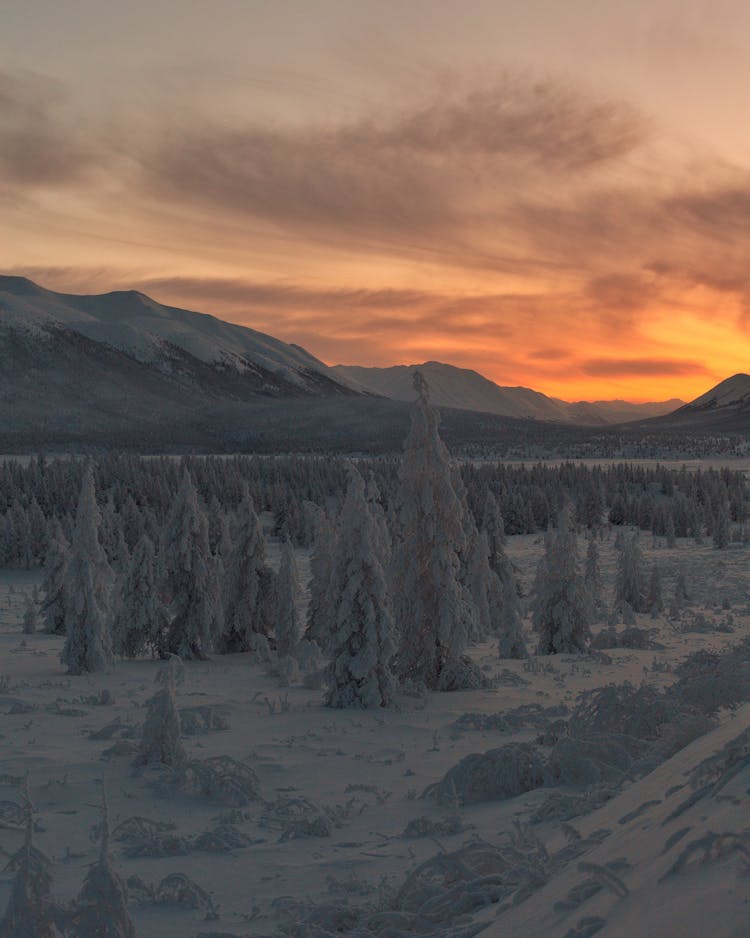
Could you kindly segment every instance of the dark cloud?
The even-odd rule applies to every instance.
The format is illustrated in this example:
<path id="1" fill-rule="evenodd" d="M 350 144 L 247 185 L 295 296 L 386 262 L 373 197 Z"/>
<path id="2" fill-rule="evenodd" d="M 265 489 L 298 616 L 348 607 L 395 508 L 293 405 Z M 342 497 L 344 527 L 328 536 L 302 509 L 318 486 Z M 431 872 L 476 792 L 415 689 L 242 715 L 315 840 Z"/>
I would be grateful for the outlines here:
<path id="1" fill-rule="evenodd" d="M 49 79 L 29 73 L 11 73 L 0 70 L 0 183 L 20 187 L 51 187 L 81 182 L 87 178 L 99 155 L 96 148 L 78 124 L 65 111 L 66 100 L 62 85 Z"/>
<path id="2" fill-rule="evenodd" d="M 526 353 L 526 357 L 533 360 L 546 361 L 555 361 L 565 359 L 571 356 L 571 350 L 564 348 L 545 348 L 532 350 Z"/>
<path id="3" fill-rule="evenodd" d="M 597 358 L 582 361 L 579 366 L 581 371 L 585 374 L 592 377 L 649 376 L 685 375 L 709 373 L 704 365 L 696 361 L 645 358 L 641 359 L 629 359 Z"/>
<path id="4" fill-rule="evenodd" d="M 592 102 L 553 82 L 539 84 L 509 79 L 488 91 L 448 95 L 425 106 L 398 110 L 388 116 L 328 125 L 224 127 L 195 114 L 175 115 L 154 143 L 141 150 L 142 182 L 151 196 L 272 224 L 286 230 L 303 230 L 318 237 L 335 232 L 342 240 L 355 238 L 358 246 L 366 247 L 368 238 L 430 247 L 432 240 L 470 253 L 485 225 L 498 223 L 508 191 L 514 191 L 522 180 L 558 180 L 622 158 L 647 139 L 647 122 L 624 104 Z"/>

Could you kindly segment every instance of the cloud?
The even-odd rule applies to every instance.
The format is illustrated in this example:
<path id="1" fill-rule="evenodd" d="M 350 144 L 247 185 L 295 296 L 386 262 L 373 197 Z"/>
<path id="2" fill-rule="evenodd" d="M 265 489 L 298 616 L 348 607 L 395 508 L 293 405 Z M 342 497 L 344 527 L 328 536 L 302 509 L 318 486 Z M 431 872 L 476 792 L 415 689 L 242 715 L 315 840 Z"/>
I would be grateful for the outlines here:
<path id="1" fill-rule="evenodd" d="M 611 377 L 634 376 L 641 377 L 654 376 L 707 374 L 708 372 L 704 364 L 696 361 L 647 358 L 619 359 L 611 358 L 596 358 L 583 361 L 579 365 L 581 371 L 585 374 L 592 377 Z"/>
<path id="2" fill-rule="evenodd" d="M 649 138 L 649 123 L 630 106 L 616 102 L 591 101 L 561 84 L 532 82 L 508 77 L 489 89 L 444 95 L 441 99 L 343 123 L 225 126 L 194 113 L 173 114 L 154 140 L 142 140 L 136 157 L 141 165 L 141 184 L 152 198 L 263 223 L 318 239 L 334 237 L 367 251 L 368 241 L 453 250 L 463 255 L 490 255 L 484 262 L 498 263 L 498 247 L 481 240 L 487 225 L 497 227 L 509 194 L 523 181 L 558 183 L 623 158 Z"/>
<path id="3" fill-rule="evenodd" d="M 50 187 L 80 183 L 86 179 L 98 158 L 98 148 L 85 136 L 82 126 L 65 113 L 66 99 L 63 86 L 51 79 L 31 73 L 12 73 L 0 70 L 0 183 L 16 187 Z"/>

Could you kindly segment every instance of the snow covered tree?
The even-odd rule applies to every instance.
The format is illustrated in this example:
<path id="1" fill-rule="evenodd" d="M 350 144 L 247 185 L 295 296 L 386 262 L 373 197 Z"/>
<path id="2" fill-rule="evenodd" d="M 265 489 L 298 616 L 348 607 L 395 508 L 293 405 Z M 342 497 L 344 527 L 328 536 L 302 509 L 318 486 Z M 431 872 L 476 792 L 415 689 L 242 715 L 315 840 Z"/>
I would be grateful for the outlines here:
<path id="1" fill-rule="evenodd" d="M 590 536 L 588 543 L 584 571 L 584 581 L 591 603 L 591 622 L 597 621 L 602 605 L 602 577 L 598 550 L 595 536 Z"/>
<path id="2" fill-rule="evenodd" d="M 663 610 L 664 606 L 662 594 L 661 577 L 658 565 L 654 562 L 651 572 L 646 602 L 647 609 L 651 614 L 652 618 L 656 618 Z"/>
<path id="3" fill-rule="evenodd" d="M 23 632 L 28 635 L 36 633 L 38 626 L 38 615 L 37 604 L 31 594 L 27 593 L 25 597 L 25 606 L 23 620 Z"/>
<path id="4" fill-rule="evenodd" d="M 294 549 L 288 538 L 282 547 L 281 560 L 276 587 L 276 602 L 275 625 L 276 647 L 278 658 L 282 659 L 293 656 L 301 635 L 301 622 L 299 610 L 300 592 L 299 581 Z"/>
<path id="5" fill-rule="evenodd" d="M 621 540 L 618 547 L 619 553 L 615 587 L 615 604 L 620 605 L 626 603 L 636 612 L 644 611 L 644 601 L 645 591 L 643 579 L 643 562 L 638 533 L 628 536 L 624 536 Z"/>
<path id="6" fill-rule="evenodd" d="M 225 605 L 224 626 L 220 647 L 223 652 L 234 652 L 247 651 L 251 646 L 251 637 L 261 635 L 267 639 L 270 630 L 271 618 L 270 606 L 274 583 L 273 573 L 266 562 L 265 543 L 262 527 L 248 489 L 245 487 L 239 511 L 233 547 L 223 559 L 224 567 L 224 601 Z"/>
<path id="7" fill-rule="evenodd" d="M 547 532 L 545 539 L 545 550 L 538 567 L 533 592 L 532 623 L 539 637 L 538 654 L 554 654 L 564 652 L 580 652 L 586 649 L 590 641 L 590 600 L 578 570 L 577 537 L 571 523 L 569 506 L 564 506 L 558 517 L 557 528 Z"/>
<path id="8" fill-rule="evenodd" d="M 394 547 L 391 568 L 393 611 L 400 642 L 396 660 L 399 677 L 423 683 L 430 689 L 439 689 L 459 662 L 471 627 L 474 611 L 470 596 L 462 582 L 461 555 L 466 549 L 462 504 L 453 487 L 449 454 L 438 432 L 439 420 L 437 411 L 430 405 L 426 383 L 420 372 L 415 372 L 414 378 L 419 397 L 412 411 L 410 430 L 404 445 L 404 455 L 399 471 L 398 508 L 399 538 Z"/>
<path id="9" fill-rule="evenodd" d="M 492 490 L 488 490 L 485 500 L 481 528 L 487 535 L 490 563 L 494 570 L 493 558 L 504 552 L 506 541 L 505 526 L 497 500 Z"/>
<path id="10" fill-rule="evenodd" d="M 59 521 L 55 519 L 51 523 L 48 538 L 48 545 L 44 568 L 44 577 L 42 587 L 45 597 L 42 607 L 44 626 L 44 631 L 49 634 L 65 635 L 65 608 L 66 576 L 69 559 L 69 546 Z"/>
<path id="11" fill-rule="evenodd" d="M 84 472 L 76 516 L 76 523 L 67 571 L 64 606 L 65 614 L 66 638 L 61 654 L 61 660 L 71 675 L 106 670 L 113 664 L 110 627 L 111 597 L 114 576 L 99 538 L 100 514 L 95 495 L 93 472 L 89 464 Z"/>
<path id="12" fill-rule="evenodd" d="M 330 636 L 332 625 L 332 613 L 330 599 L 330 592 L 333 556 L 335 551 L 336 540 L 333 528 L 324 509 L 318 508 L 315 514 L 313 547 L 310 559 L 310 570 L 309 599 L 305 637 L 318 645 L 320 649 L 326 653 L 330 653 Z"/>
<path id="13" fill-rule="evenodd" d="M 502 600 L 502 586 L 493 591 L 491 581 L 493 577 L 497 582 L 497 576 L 491 569 L 489 563 L 489 548 L 486 531 L 473 535 L 467 573 L 467 583 L 474 604 L 476 615 L 471 619 L 474 627 L 468 637 L 471 641 L 478 642 L 486 640 L 492 631 L 493 625 L 490 608 L 490 593 L 493 592 L 492 600 Z"/>
<path id="14" fill-rule="evenodd" d="M 121 584 L 112 625 L 113 653 L 134 659 L 146 651 L 156 652 L 162 647 L 168 624 L 167 610 L 160 599 L 156 555 L 153 543 L 147 534 L 143 534 L 135 546 L 124 578 Z"/>
<path id="15" fill-rule="evenodd" d="M 179 489 L 173 501 L 162 536 L 160 559 L 162 574 L 162 590 L 169 610 L 170 622 L 163 651 L 189 659 L 205 659 L 220 636 L 223 622 L 223 612 L 219 590 L 217 564 L 209 548 L 208 524 L 189 471 L 185 467 Z"/>
<path id="16" fill-rule="evenodd" d="M 51 889 L 52 883 L 51 862 L 47 856 L 33 846 L 33 810 L 29 796 L 27 780 L 24 789 L 24 808 L 26 819 L 24 844 L 11 858 L 6 869 L 15 871 L 11 892 L 6 911 L 0 923 L 0 938 L 54 938 L 58 933 L 54 927 L 60 918 L 60 911 L 52 898 Z"/>
<path id="17" fill-rule="evenodd" d="M 156 764 L 171 766 L 179 766 L 185 761 L 186 755 L 181 739 L 181 727 L 179 713 L 175 699 L 175 687 L 181 664 L 177 657 L 173 655 L 157 674 L 156 680 L 162 687 L 147 701 L 147 714 L 144 723 L 139 751 L 134 763 L 136 766 Z"/>
<path id="18" fill-rule="evenodd" d="M 90 866 L 75 902 L 71 917 L 71 923 L 76 938 L 135 938 L 135 930 L 127 908 L 127 887 L 114 868 L 109 847 L 109 822 L 106 797 L 102 791 L 102 820 L 100 830 L 100 855 L 98 860 Z"/>
<path id="19" fill-rule="evenodd" d="M 391 616 L 389 610 L 386 576 L 382 566 L 382 530 L 366 500 L 364 480 L 353 465 L 350 469 L 346 497 L 341 515 L 340 530 L 332 572 L 330 645 L 332 649 L 332 659 L 327 670 L 328 691 L 325 700 L 327 706 L 337 708 L 370 708 L 387 706 L 393 700 L 394 680 L 389 665 L 394 652 Z"/>

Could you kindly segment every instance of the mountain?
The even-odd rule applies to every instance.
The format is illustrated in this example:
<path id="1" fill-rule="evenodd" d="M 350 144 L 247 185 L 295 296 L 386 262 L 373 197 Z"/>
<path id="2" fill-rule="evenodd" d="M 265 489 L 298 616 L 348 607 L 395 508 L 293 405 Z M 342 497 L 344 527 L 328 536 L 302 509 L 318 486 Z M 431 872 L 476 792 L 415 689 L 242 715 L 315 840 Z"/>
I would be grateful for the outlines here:
<path id="1" fill-rule="evenodd" d="M 419 365 L 403 365 L 386 368 L 373 368 L 337 365 L 330 370 L 341 380 L 348 382 L 351 386 L 400 401 L 413 401 L 416 396 L 413 386 L 413 372 L 418 369 L 424 374 L 430 386 L 431 399 L 439 406 L 475 411 L 516 418 L 525 418 L 593 426 L 601 426 L 657 416 L 672 412 L 685 403 L 676 399 L 657 403 L 635 404 L 623 401 L 605 401 L 568 403 L 524 387 L 504 387 L 496 384 L 475 371 L 437 362 L 427 362 Z"/>
<path id="2" fill-rule="evenodd" d="M 645 422 L 641 427 L 662 431 L 666 430 L 684 433 L 750 434 L 750 374 L 740 373 L 724 380 L 691 402 L 683 406 L 671 414 Z"/>
<path id="3" fill-rule="evenodd" d="M 750 412 L 750 375 L 743 373 L 739 373 L 726 379 L 704 394 L 700 396 L 683 408 L 682 412 L 689 413 L 727 411 Z"/>
<path id="4" fill-rule="evenodd" d="M 112 445 L 160 450 L 183 447 L 223 450 L 228 430 L 247 422 L 254 406 L 263 401 L 322 400 L 358 396 L 329 374 L 326 366 L 303 349 L 244 327 L 231 325 L 204 314 L 164 306 L 133 290 L 88 297 L 55 293 L 19 277 L 0 277 L 0 447 L 7 449 Z"/>
<path id="5" fill-rule="evenodd" d="M 165 306 L 137 291 L 118 291 L 100 295 L 68 295 L 47 290 L 22 277 L 0 276 L 0 327 L 45 339 L 71 331 L 107 348 L 119 351 L 135 361 L 189 383 L 192 378 L 198 387 L 208 381 L 234 394 L 309 394 L 346 393 L 346 389 L 329 374 L 327 366 L 305 350 L 249 328 L 228 323 L 206 314 Z"/>

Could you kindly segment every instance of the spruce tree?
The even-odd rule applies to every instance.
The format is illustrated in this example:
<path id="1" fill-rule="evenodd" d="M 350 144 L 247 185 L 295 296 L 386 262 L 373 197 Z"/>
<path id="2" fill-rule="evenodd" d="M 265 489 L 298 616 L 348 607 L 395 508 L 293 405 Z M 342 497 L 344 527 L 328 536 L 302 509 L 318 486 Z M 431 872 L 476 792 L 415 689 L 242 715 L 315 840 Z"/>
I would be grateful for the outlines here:
<path id="1" fill-rule="evenodd" d="M 237 652 L 249 650 L 253 636 L 262 635 L 267 639 L 270 629 L 269 598 L 273 588 L 272 572 L 266 562 L 265 543 L 262 527 L 247 486 L 239 509 L 235 535 L 231 551 L 223 557 L 225 606 L 224 627 L 220 647 L 223 652 Z"/>
<path id="2" fill-rule="evenodd" d="M 70 675 L 107 670 L 113 663 L 110 628 L 111 596 L 114 576 L 99 539 L 100 514 L 95 495 L 93 472 L 89 464 L 84 472 L 76 516 L 76 523 L 66 575 L 66 588 L 64 599 L 66 638 L 61 654 L 61 662 L 67 666 Z"/>
<path id="3" fill-rule="evenodd" d="M 322 508 L 318 508 L 315 514 L 313 547 L 310 559 L 310 567 L 309 602 L 307 610 L 307 624 L 305 636 L 308 640 L 315 642 L 324 653 L 330 653 L 330 636 L 332 628 L 332 613 L 330 599 L 332 564 L 336 543 L 334 531 L 326 513 Z"/>
<path id="4" fill-rule="evenodd" d="M 179 489 L 173 501 L 163 533 L 160 554 L 162 589 L 168 607 L 170 620 L 163 652 L 175 654 L 188 659 L 205 659 L 220 636 L 223 622 L 223 613 L 219 591 L 217 563 L 209 548 L 207 517 L 201 505 L 189 471 L 185 467 Z"/>
<path id="5" fill-rule="evenodd" d="M 275 625 L 276 649 L 279 660 L 293 656 L 301 636 L 301 621 L 299 609 L 300 595 L 299 581 L 294 549 L 288 538 L 282 548 L 281 561 L 276 586 L 276 604 Z"/>
<path id="6" fill-rule="evenodd" d="M 181 726 L 179 714 L 175 699 L 175 687 L 180 669 L 180 660 L 174 655 L 157 673 L 156 682 L 162 686 L 147 702 L 147 714 L 144 723 L 139 751 L 134 763 L 137 766 L 156 764 L 171 766 L 178 766 L 184 763 L 186 756 L 181 739 Z"/>
<path id="7" fill-rule="evenodd" d="M 454 489 L 448 452 L 440 437 L 438 412 L 430 405 L 426 383 L 420 372 L 415 372 L 414 378 L 419 397 L 412 410 L 411 427 L 404 445 L 404 453 L 399 472 L 398 504 L 399 538 L 394 548 L 391 567 L 394 618 L 400 641 L 396 660 L 399 677 L 423 684 L 431 689 L 439 689 L 444 674 L 448 675 L 459 662 L 467 641 L 474 613 L 468 592 L 461 581 L 462 572 L 461 555 L 466 549 L 464 521 L 461 502 Z"/>
<path id="8" fill-rule="evenodd" d="M 538 654 L 550 654 L 585 651 L 591 639 L 590 626 L 590 600 L 578 570 L 577 538 L 571 522 L 570 510 L 567 505 L 560 512 L 556 529 L 549 530 L 545 538 L 545 550 L 538 567 L 534 587 L 532 623 L 539 637 Z"/>
<path id="9" fill-rule="evenodd" d="M 387 706 L 393 700 L 394 682 L 389 663 L 393 655 L 392 624 L 388 601 L 386 574 L 382 565 L 382 530 L 366 500 L 364 480 L 356 469 L 350 466 L 346 498 L 341 515 L 340 532 L 333 564 L 331 606 L 331 635 L 332 660 L 327 670 L 328 691 L 325 700 L 328 707 L 362 709 Z"/>
<path id="10" fill-rule="evenodd" d="M 102 819 L 100 831 L 100 854 L 98 860 L 90 866 L 74 904 L 71 921 L 76 938 L 135 938 L 135 930 L 127 908 L 127 886 L 114 868 L 109 847 L 109 819 L 106 798 L 102 790 Z"/>
<path id="11" fill-rule="evenodd" d="M 168 624 L 167 610 L 160 599 L 157 560 L 153 543 L 145 532 L 136 544 L 127 570 L 120 587 L 113 620 L 112 632 L 113 650 L 115 654 L 131 658 L 137 657 L 145 652 L 157 653 L 162 647 Z"/>
<path id="12" fill-rule="evenodd" d="M 7 869 L 15 871 L 11 892 L 4 916 L 0 922 L 0 938 L 54 938 L 58 933 L 54 928 L 61 918 L 61 912 L 53 900 L 51 892 L 52 881 L 51 862 L 47 856 L 33 846 L 33 810 L 29 795 L 27 779 L 24 789 L 24 808 L 26 817 L 24 845 L 10 858 Z"/>

